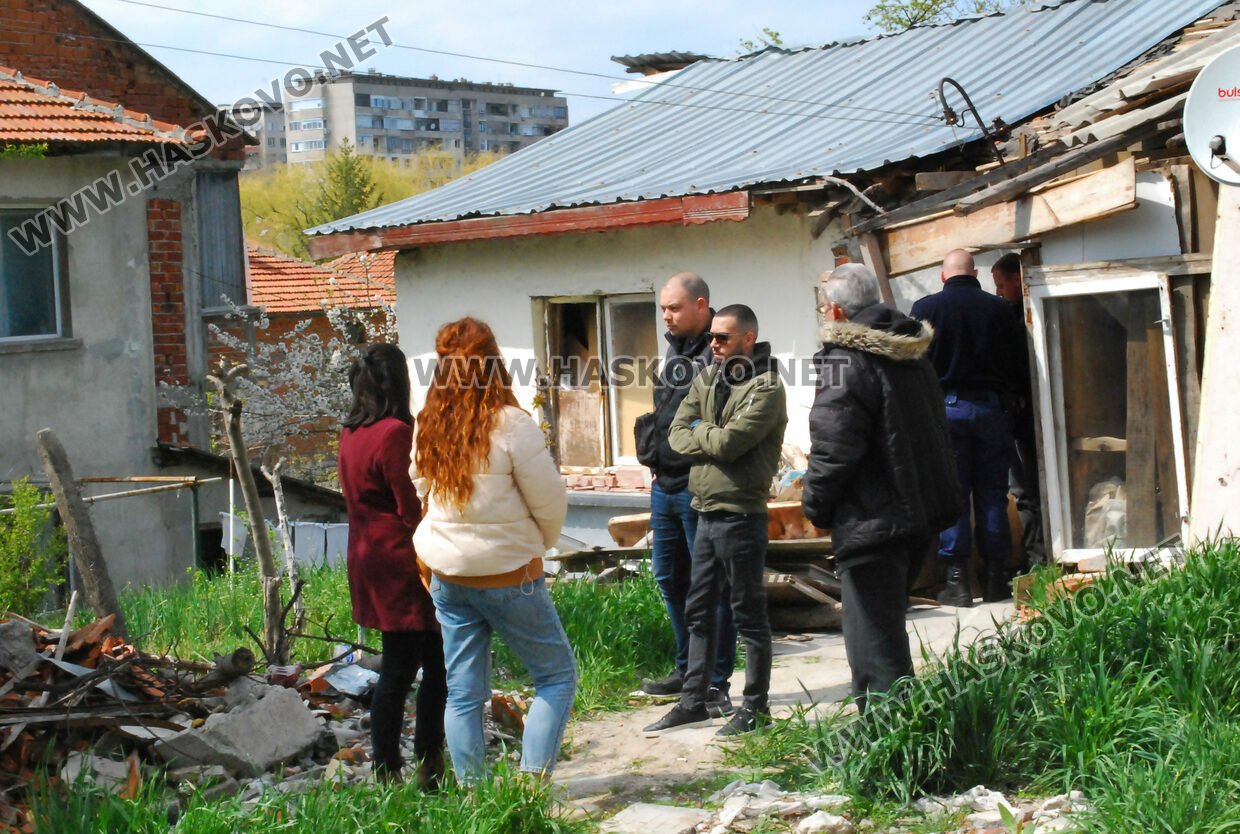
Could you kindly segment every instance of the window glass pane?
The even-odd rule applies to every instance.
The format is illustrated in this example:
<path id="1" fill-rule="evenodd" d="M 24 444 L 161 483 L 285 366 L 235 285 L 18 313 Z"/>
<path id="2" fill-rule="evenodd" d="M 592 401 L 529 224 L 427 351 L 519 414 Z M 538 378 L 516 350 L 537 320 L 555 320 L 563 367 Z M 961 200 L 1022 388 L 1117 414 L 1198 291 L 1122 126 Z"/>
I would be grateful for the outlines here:
<path id="1" fill-rule="evenodd" d="M 636 457 L 634 422 L 639 415 L 653 410 L 653 391 L 651 367 L 658 350 L 658 339 L 656 309 L 653 297 L 612 302 L 610 306 L 610 334 L 609 377 L 614 408 L 613 443 L 618 457 Z"/>
<path id="2" fill-rule="evenodd" d="M 203 303 L 207 308 L 225 305 L 224 296 L 236 304 L 247 303 L 243 256 L 244 251 L 237 179 L 236 172 L 201 172 L 197 177 L 198 224 L 202 269 Z M 307 147 L 316 143 L 301 143 Z M 299 150 L 294 142 L 294 151 Z"/>
<path id="3" fill-rule="evenodd" d="M 1063 414 L 1064 430 L 1059 491 L 1067 502 L 1063 514 L 1069 522 L 1067 545 L 1074 548 L 1149 547 L 1179 535 L 1181 528 L 1175 450 L 1173 442 L 1162 311 L 1157 289 L 1047 299 L 1048 330 L 1056 411 Z"/>
<path id="4" fill-rule="evenodd" d="M 59 335 L 56 308 L 56 289 L 53 246 L 40 247 L 33 255 L 28 255 L 9 236 L 8 232 L 36 214 L 34 210 L 8 210 L 0 210 L 0 338 L 47 336 Z"/>

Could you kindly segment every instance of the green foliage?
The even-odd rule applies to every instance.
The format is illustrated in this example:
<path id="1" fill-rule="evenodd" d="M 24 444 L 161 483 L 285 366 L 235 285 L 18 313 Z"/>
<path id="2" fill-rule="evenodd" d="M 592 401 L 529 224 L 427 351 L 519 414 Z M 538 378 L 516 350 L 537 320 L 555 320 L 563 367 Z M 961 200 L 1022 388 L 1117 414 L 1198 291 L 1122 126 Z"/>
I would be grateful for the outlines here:
<path id="1" fill-rule="evenodd" d="M 163 787 L 158 781 L 148 782 L 133 801 L 86 784 L 52 785 L 45 779 L 37 783 L 31 795 L 36 834 L 167 834 L 235 834 L 357 834 L 361 832 L 401 832 L 405 834 L 456 832 L 463 834 L 576 834 L 588 831 L 588 823 L 562 820 L 550 789 L 538 781 L 504 768 L 501 762 L 494 779 L 466 789 L 448 783 L 439 794 L 423 794 L 414 786 L 347 785 L 325 782 L 304 793 L 287 794 L 274 789 L 252 804 L 234 797 L 211 801 L 192 793 L 172 828 Z"/>
<path id="2" fill-rule="evenodd" d="M 366 211 L 379 205 L 383 199 L 383 195 L 376 183 L 369 167 L 361 157 L 357 156 L 348 140 L 344 138 L 338 150 L 329 156 L 321 188 L 315 201 L 313 221 L 317 223 L 328 222 Z"/>
<path id="3" fill-rule="evenodd" d="M 450 153 L 441 149 L 427 149 L 411 156 L 404 164 L 362 154 L 346 144 L 325 160 L 306 165 L 281 165 L 243 175 L 239 181 L 244 231 L 249 242 L 303 259 L 309 258 L 304 229 L 374 207 L 384 202 L 394 202 L 440 186 L 459 176 L 476 171 L 501 157 L 495 153 L 472 154 L 460 165 Z"/>
<path id="4" fill-rule="evenodd" d="M 578 713 L 620 709 L 643 676 L 662 676 L 668 671 L 675 650 L 663 600 L 651 575 L 644 573 L 619 583 L 602 585 L 584 581 L 556 582 L 551 588 L 551 595 L 578 662 L 579 680 L 575 706 Z M 510 648 L 496 639 L 496 666 L 506 674 L 522 679 L 526 673 Z"/>
<path id="5" fill-rule="evenodd" d="M 957 646 L 884 698 L 872 700 L 864 718 L 837 716 L 817 723 L 804 717 L 773 729 L 780 739 L 755 739 L 736 754 L 748 763 L 769 762 L 787 769 L 791 779 L 807 785 L 841 787 L 853 796 L 906 802 L 919 795 L 960 792 L 976 784 L 1042 794 L 1080 789 L 1094 806 L 1089 831 L 1108 832 L 1156 831 L 1195 834 L 1240 830 L 1240 638 L 1240 544 L 1231 539 L 1187 555 L 1183 569 L 1132 572 L 1118 565 L 1093 585 L 1067 598 L 1052 598 L 1043 587 L 1035 590 L 1035 606 L 1042 616 L 1027 625 L 1004 624 L 995 637 L 969 647 Z M 797 762 L 778 765 L 781 754 Z"/>
<path id="6" fill-rule="evenodd" d="M 48 143 L 15 144 L 0 145 L 0 161 L 9 159 L 28 158 L 44 158 L 48 153 Z"/>
<path id="7" fill-rule="evenodd" d="M 13 483 L 12 492 L 7 501 L 0 497 L 0 507 L 11 508 L 16 512 L 0 514 L 0 612 L 10 610 L 23 615 L 36 614 L 48 591 L 62 585 L 67 551 L 64 529 L 51 527 L 52 509 L 39 506 L 50 501 L 50 496 L 39 491 L 24 478 Z"/>
<path id="8" fill-rule="evenodd" d="M 868 25 L 885 33 L 896 33 L 920 25 L 949 23 L 962 17 L 989 14 L 1001 11 L 1023 4 L 1027 0 L 880 0 L 862 17 Z"/>
<path id="9" fill-rule="evenodd" d="M 769 27 L 763 27 L 755 39 L 743 38 L 739 39 L 739 54 L 745 54 L 755 52 L 772 46 L 779 47 L 783 45 L 783 41 L 779 32 Z"/>
<path id="10" fill-rule="evenodd" d="M 579 714 L 621 708 L 641 677 L 665 674 L 675 649 L 661 596 L 651 575 L 645 574 L 621 583 L 603 585 L 575 580 L 554 583 L 550 592 L 578 660 L 580 678 L 575 707 Z M 139 646 L 149 651 L 187 658 L 210 658 L 216 653 L 225 654 L 242 645 L 253 644 L 244 627 L 262 633 L 261 582 L 253 564 L 242 565 L 232 577 L 192 570 L 184 583 L 164 588 L 121 592 L 121 602 L 130 630 Z M 308 633 L 352 639 L 355 635 L 345 568 L 319 567 L 300 573 L 305 583 L 302 594 L 310 624 Z M 519 684 L 525 680 L 522 665 L 501 639 L 495 639 L 496 666 L 508 680 L 497 685 Z M 305 663 L 321 662 L 331 658 L 334 649 L 330 642 L 302 639 L 295 644 L 294 658 Z M 365 631 L 362 642 L 379 649 L 382 639 L 377 632 Z"/>

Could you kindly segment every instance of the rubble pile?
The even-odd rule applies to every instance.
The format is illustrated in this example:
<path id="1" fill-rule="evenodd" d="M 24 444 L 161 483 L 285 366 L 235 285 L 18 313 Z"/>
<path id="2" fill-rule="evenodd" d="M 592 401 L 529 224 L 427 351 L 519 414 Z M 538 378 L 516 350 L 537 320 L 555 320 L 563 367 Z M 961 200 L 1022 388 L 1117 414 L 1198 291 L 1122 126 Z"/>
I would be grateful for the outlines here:
<path id="1" fill-rule="evenodd" d="M 255 665 L 254 653 L 243 647 L 210 663 L 187 661 L 144 653 L 110 633 L 115 618 L 109 615 L 75 631 L 55 630 L 11 614 L 0 622 L 0 831 L 32 831 L 26 810 L 26 793 L 43 767 L 55 783 L 90 782 L 123 796 L 135 796 L 149 777 L 160 771 L 171 785 L 189 782 L 217 796 L 243 791 L 243 780 L 273 774 L 283 778 L 312 770 L 323 771 L 346 743 L 354 759 L 365 756 L 360 745 L 367 733 L 342 729 L 354 711 L 329 684 L 301 683 L 309 703 L 297 689 L 261 684 L 247 677 Z M 325 717 L 341 719 L 329 730 Z"/>
<path id="2" fill-rule="evenodd" d="M 849 796 L 827 794 L 803 794 L 784 791 L 771 779 L 756 784 L 737 780 L 710 797 L 707 802 L 723 806 L 704 819 L 677 829 L 696 834 L 743 834 L 758 828 L 764 819 L 782 820 L 787 829 L 802 834 L 852 834 L 878 831 L 872 820 L 858 819 L 851 813 Z M 1002 834 L 1015 830 L 1036 830 L 1040 832 L 1074 832 L 1084 830 L 1072 817 L 1088 809 L 1079 791 L 1037 801 L 1009 799 L 1001 793 L 978 786 L 956 796 L 922 798 L 910 810 L 920 817 L 955 816 L 963 820 L 960 827 L 952 829 L 953 834 Z M 912 830 L 916 821 L 910 818 L 907 825 L 889 829 L 890 834 Z M 622 824 L 611 829 L 618 832 L 626 830 Z"/>

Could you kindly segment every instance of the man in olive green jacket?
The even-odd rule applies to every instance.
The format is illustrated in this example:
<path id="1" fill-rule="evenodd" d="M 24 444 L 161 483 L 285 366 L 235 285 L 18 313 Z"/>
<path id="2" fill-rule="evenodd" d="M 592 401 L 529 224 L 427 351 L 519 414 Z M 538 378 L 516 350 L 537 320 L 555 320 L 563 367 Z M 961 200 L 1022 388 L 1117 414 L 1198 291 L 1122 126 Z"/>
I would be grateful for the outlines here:
<path id="1" fill-rule="evenodd" d="M 690 637 L 687 669 L 680 701 L 666 716 L 643 730 L 651 736 L 679 727 L 700 726 L 711 720 L 705 704 L 715 650 L 717 604 L 724 582 L 731 582 L 731 604 L 736 630 L 746 646 L 746 680 L 742 705 L 718 734 L 727 737 L 751 731 L 769 711 L 768 698 L 772 657 L 771 639 L 763 579 L 767 546 L 767 498 L 777 469 L 787 420 L 785 392 L 767 342 L 757 343 L 758 323 L 751 308 L 734 304 L 716 312 L 709 335 L 714 364 L 699 374 L 673 420 L 668 439 L 673 449 L 694 459 L 688 484 L 699 519 L 693 551 L 691 583 L 685 611 Z"/>

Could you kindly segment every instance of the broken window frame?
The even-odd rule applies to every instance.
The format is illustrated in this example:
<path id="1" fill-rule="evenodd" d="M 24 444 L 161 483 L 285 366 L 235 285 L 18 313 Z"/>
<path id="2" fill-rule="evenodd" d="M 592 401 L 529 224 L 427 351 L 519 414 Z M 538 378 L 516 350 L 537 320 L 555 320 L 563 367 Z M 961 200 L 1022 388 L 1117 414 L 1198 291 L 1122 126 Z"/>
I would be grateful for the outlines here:
<path id="1" fill-rule="evenodd" d="M 1172 445 L 1177 486 L 1181 542 L 1188 539 L 1190 488 L 1187 477 L 1187 456 L 1171 298 L 1171 281 L 1168 273 L 1134 269 L 1104 269 L 1084 267 L 1078 270 L 1066 270 L 1029 277 L 1027 302 L 1033 335 L 1032 344 L 1036 370 L 1038 413 L 1040 428 L 1044 508 L 1049 522 L 1050 542 L 1049 552 L 1057 562 L 1078 562 L 1087 558 L 1107 555 L 1106 548 L 1068 547 L 1072 534 L 1071 486 L 1066 482 L 1068 467 L 1068 441 L 1064 406 L 1063 367 L 1051 367 L 1052 358 L 1061 359 L 1051 346 L 1051 318 L 1058 314 L 1052 308 L 1055 301 L 1080 296 L 1157 291 L 1163 340 Z M 1112 555 L 1125 561 L 1142 560 L 1154 550 L 1163 555 L 1175 545 L 1138 547 L 1113 548 Z"/>
<path id="2" fill-rule="evenodd" d="M 655 294 L 649 291 L 544 296 L 533 297 L 534 320 L 541 324 L 542 334 L 536 341 L 539 363 L 543 370 L 539 388 L 543 395 L 546 420 L 550 425 L 555 456 L 562 469 L 576 471 L 600 471 L 613 466 L 639 465 L 635 455 L 622 455 L 620 432 L 633 432 L 633 425 L 620 426 L 617 411 L 617 399 L 608 369 L 613 354 L 612 309 L 615 305 L 642 300 L 649 301 L 652 319 L 655 323 L 656 343 L 652 346 L 653 354 L 658 354 L 658 308 Z M 598 367 L 602 376 L 599 382 L 599 464 L 587 465 L 563 462 L 560 446 L 561 419 L 557 381 L 552 378 L 551 359 L 557 354 L 552 343 L 553 328 L 552 319 L 555 307 L 564 304 L 594 304 L 596 313 L 595 325 L 598 348 Z"/>

